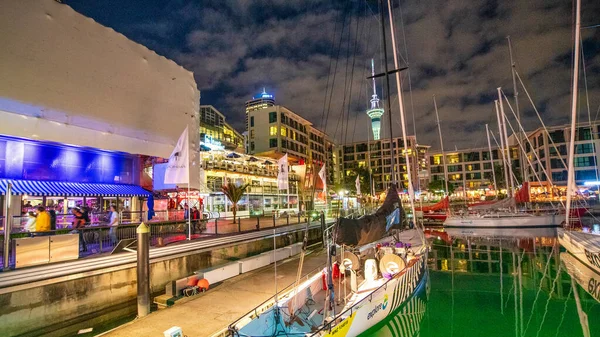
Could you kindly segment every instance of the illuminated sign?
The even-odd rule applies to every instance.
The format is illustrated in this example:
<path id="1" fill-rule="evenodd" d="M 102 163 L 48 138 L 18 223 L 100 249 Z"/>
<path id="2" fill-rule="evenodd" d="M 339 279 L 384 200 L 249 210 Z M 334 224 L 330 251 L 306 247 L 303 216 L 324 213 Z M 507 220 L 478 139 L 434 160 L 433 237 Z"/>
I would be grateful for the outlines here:
<path id="1" fill-rule="evenodd" d="M 213 139 L 214 138 L 208 135 L 204 135 L 204 141 L 201 141 L 200 144 L 210 149 L 211 150 L 223 150 L 225 149 L 221 142 Z"/>

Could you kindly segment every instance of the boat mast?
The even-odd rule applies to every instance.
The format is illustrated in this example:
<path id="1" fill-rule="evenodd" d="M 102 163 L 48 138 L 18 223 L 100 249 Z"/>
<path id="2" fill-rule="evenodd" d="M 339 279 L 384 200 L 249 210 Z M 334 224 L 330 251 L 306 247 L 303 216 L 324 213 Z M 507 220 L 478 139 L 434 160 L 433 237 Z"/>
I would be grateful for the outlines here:
<path id="1" fill-rule="evenodd" d="M 579 76 L 580 43 L 580 29 L 581 21 L 580 23 L 581 0 L 577 0 L 576 5 L 575 41 L 573 73 L 571 119 L 570 138 L 568 156 L 568 179 L 566 199 L 566 221 L 570 228 L 570 214 L 572 194 L 574 187 L 575 189 L 574 178 L 574 149 L 577 113 L 578 82 Z"/>
<path id="2" fill-rule="evenodd" d="M 506 124 L 506 116 L 504 112 L 502 96 L 501 88 L 499 86 L 497 89 L 498 91 L 499 99 L 498 103 L 500 110 L 503 134 L 506 147 L 505 151 L 506 151 L 507 164 L 509 173 L 509 180 L 507 183 L 507 187 L 510 186 L 508 196 L 512 198 L 514 187 L 513 182 L 512 159 L 510 148 L 508 140 Z"/>
<path id="3" fill-rule="evenodd" d="M 513 59 L 512 46 L 510 36 L 507 36 L 511 66 L 511 70 L 513 85 L 513 95 L 514 97 L 516 114 L 518 123 L 520 124 L 521 119 L 519 106 L 518 95 L 519 94 L 516 79 L 516 64 Z M 523 182 L 529 181 L 528 173 L 525 169 L 524 160 L 525 153 L 519 149 L 519 157 L 521 177 Z M 517 136 L 518 141 L 521 142 L 521 132 Z"/>
<path id="4" fill-rule="evenodd" d="M 393 15 L 393 9 L 390 0 L 387 0 L 388 6 L 388 11 L 390 23 L 391 36 L 393 51 L 397 91 L 401 122 L 402 134 L 404 145 L 404 147 L 408 185 L 409 197 L 413 218 L 415 214 L 415 210 L 414 199 L 415 197 L 412 179 L 411 168 L 411 164 L 409 159 L 408 142 L 406 128 L 404 107 L 403 105 L 402 90 L 398 62 Z M 416 158 L 418 158 L 418 153 L 415 153 Z"/>
<path id="5" fill-rule="evenodd" d="M 391 97 L 389 76 L 388 69 L 387 49 L 385 29 L 384 13 L 383 0 L 379 0 L 380 13 L 380 17 L 382 37 L 382 43 L 384 58 L 384 68 L 385 74 L 387 95 L 386 99 L 387 103 L 388 118 L 389 128 L 389 135 L 391 156 L 393 159 L 393 136 L 392 127 L 391 104 Z M 393 161 L 392 162 L 391 168 L 392 182 L 397 183 L 395 168 Z"/>
<path id="6" fill-rule="evenodd" d="M 433 95 L 433 98 L 436 115 L 436 119 L 437 123 L 441 149 L 443 165 L 444 173 L 445 189 L 445 193 L 447 197 L 449 195 L 447 167 L 442 135 L 437 105 L 435 95 Z M 488 143 L 489 141 L 489 136 L 488 138 Z"/>
<path id="7" fill-rule="evenodd" d="M 503 168 L 505 179 L 505 186 L 507 190 L 507 196 L 509 196 L 510 192 L 509 184 L 509 180 L 508 172 L 506 168 L 506 155 L 505 151 L 501 120 L 499 108 L 498 104 L 498 100 L 495 100 L 495 109 L 498 123 L 499 131 L 500 145 L 501 149 L 500 150 L 502 154 Z"/>
<path id="8" fill-rule="evenodd" d="M 489 132 L 488 124 L 486 124 L 486 133 L 488 144 L 489 153 L 491 166 L 492 170 L 493 184 L 495 192 L 496 190 L 496 195 L 498 190 L 497 186 L 495 173 L 494 166 L 494 161 L 492 152 L 490 139 Z"/>

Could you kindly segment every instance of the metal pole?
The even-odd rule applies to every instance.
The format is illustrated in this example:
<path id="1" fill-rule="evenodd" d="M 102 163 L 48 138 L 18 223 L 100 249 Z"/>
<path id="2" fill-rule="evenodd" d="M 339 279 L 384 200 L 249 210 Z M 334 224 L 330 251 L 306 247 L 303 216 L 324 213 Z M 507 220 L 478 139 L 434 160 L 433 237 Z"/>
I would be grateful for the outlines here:
<path id="1" fill-rule="evenodd" d="M 4 208 L 4 245 L 3 266 L 3 270 L 9 270 L 10 266 L 10 234 L 12 229 L 11 212 L 12 183 L 8 182 L 5 195 Z"/>
<path id="2" fill-rule="evenodd" d="M 510 37 L 511 36 L 507 36 L 511 66 L 511 70 L 513 83 L 513 96 L 514 96 L 517 119 L 520 125 L 520 113 L 518 97 L 518 88 L 516 82 L 516 74 L 515 76 L 516 69 L 516 65 L 513 59 L 512 48 Z M 528 177 L 528 173 L 525 169 L 525 162 L 524 157 L 526 154 L 519 150 L 519 157 L 521 176 L 523 182 L 529 181 Z M 521 132 L 517 136 L 518 141 L 521 142 Z"/>
<path id="3" fill-rule="evenodd" d="M 390 84 L 388 70 L 387 48 L 385 30 L 384 6 L 383 0 L 379 0 L 380 13 L 380 17 L 382 37 L 382 42 L 384 58 L 384 66 L 386 83 L 387 97 L 386 96 L 389 128 L 390 149 L 393 151 L 393 146 L 392 148 L 393 140 L 392 126 L 391 105 L 391 101 Z M 391 169 L 392 181 L 396 183 L 396 179 L 395 166 L 392 161 Z M 408 161 L 407 163 L 407 169 L 408 167 Z"/>
<path id="4" fill-rule="evenodd" d="M 504 139 L 502 129 L 503 131 L 502 125 L 502 121 L 500 115 L 498 103 L 498 100 L 495 100 L 495 107 L 497 118 L 499 130 L 500 144 L 501 148 L 500 150 L 502 155 L 503 167 L 504 174 L 505 178 L 505 186 L 507 190 L 507 196 L 510 196 L 509 185 L 508 178 L 509 180 L 508 172 L 506 168 L 506 154 L 504 146 Z"/>
<path id="5" fill-rule="evenodd" d="M 444 173 L 445 187 L 446 196 L 450 195 L 449 194 L 448 181 L 447 166 L 445 154 L 444 149 L 443 140 L 441 130 L 441 126 L 440 124 L 438 110 L 435 95 L 433 95 L 433 98 L 436 115 L 436 119 L 438 127 L 442 157 Z"/>
<path id="6" fill-rule="evenodd" d="M 510 186 L 508 197 L 512 197 L 514 188 L 513 181 L 512 159 L 511 152 L 508 140 L 506 124 L 506 116 L 504 112 L 502 94 L 500 86 L 498 89 L 497 87 L 499 98 L 498 102 L 500 110 L 502 127 L 505 141 L 507 157 L 508 173 L 509 171 L 507 186 Z"/>
<path id="7" fill-rule="evenodd" d="M 572 105 L 571 116 L 570 139 L 568 145 L 569 149 L 568 154 L 568 176 L 566 202 L 566 223 L 570 228 L 570 216 L 571 202 L 573 191 L 576 187 L 574 179 L 574 149 L 577 113 L 578 83 L 579 75 L 580 45 L 580 29 L 581 21 L 580 23 L 581 0 L 577 0 L 576 5 L 575 45 L 574 52 L 575 53 L 573 70 L 574 72 L 572 90 Z"/>
<path id="8" fill-rule="evenodd" d="M 149 262 L 149 234 L 150 232 L 149 227 L 145 223 L 141 223 L 136 229 L 137 237 L 137 307 L 138 317 L 144 317 L 150 313 L 150 288 L 149 271 L 150 267 Z"/>
<path id="9" fill-rule="evenodd" d="M 494 167 L 494 163 L 493 154 L 491 148 L 491 144 L 490 140 L 488 124 L 486 124 L 486 133 L 488 144 L 489 153 L 490 157 L 490 161 L 491 165 L 494 188 L 494 189 L 497 194 L 498 188 L 496 183 L 496 179 Z"/>

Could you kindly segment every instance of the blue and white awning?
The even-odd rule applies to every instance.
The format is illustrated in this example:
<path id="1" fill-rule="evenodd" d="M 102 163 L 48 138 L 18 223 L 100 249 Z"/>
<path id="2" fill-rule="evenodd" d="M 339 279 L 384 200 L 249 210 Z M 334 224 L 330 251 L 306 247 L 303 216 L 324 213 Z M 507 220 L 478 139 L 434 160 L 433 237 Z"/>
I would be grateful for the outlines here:
<path id="1" fill-rule="evenodd" d="M 84 197 L 85 196 L 110 197 L 129 197 L 138 196 L 147 197 L 152 194 L 138 185 L 118 184 L 90 183 L 77 183 L 69 182 L 47 181 L 24 180 L 12 179 L 0 179 L 0 195 L 6 194 L 8 183 L 12 182 L 12 189 L 11 194 L 16 195 L 49 196 Z"/>

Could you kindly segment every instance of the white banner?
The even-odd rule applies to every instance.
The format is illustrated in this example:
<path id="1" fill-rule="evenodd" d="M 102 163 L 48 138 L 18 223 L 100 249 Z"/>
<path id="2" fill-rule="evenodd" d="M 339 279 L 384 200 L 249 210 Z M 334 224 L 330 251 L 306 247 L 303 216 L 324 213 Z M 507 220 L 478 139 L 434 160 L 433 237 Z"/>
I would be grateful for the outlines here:
<path id="1" fill-rule="evenodd" d="M 165 171 L 164 182 L 166 184 L 189 184 L 189 143 L 188 126 L 186 128 L 179 138 L 179 139 L 169 158 L 169 162 Z"/>
<path id="2" fill-rule="evenodd" d="M 324 163 L 321 169 L 318 174 L 323 184 L 323 190 L 325 193 L 326 189 L 326 168 Z"/>
<path id="3" fill-rule="evenodd" d="M 355 181 L 356 193 L 357 195 L 361 195 L 360 184 L 360 177 L 358 174 Z"/>
<path id="4" fill-rule="evenodd" d="M 281 190 L 286 190 L 289 188 L 288 177 L 288 157 L 286 153 L 283 157 L 278 160 L 278 174 L 277 178 L 278 184 L 278 189 Z"/>

